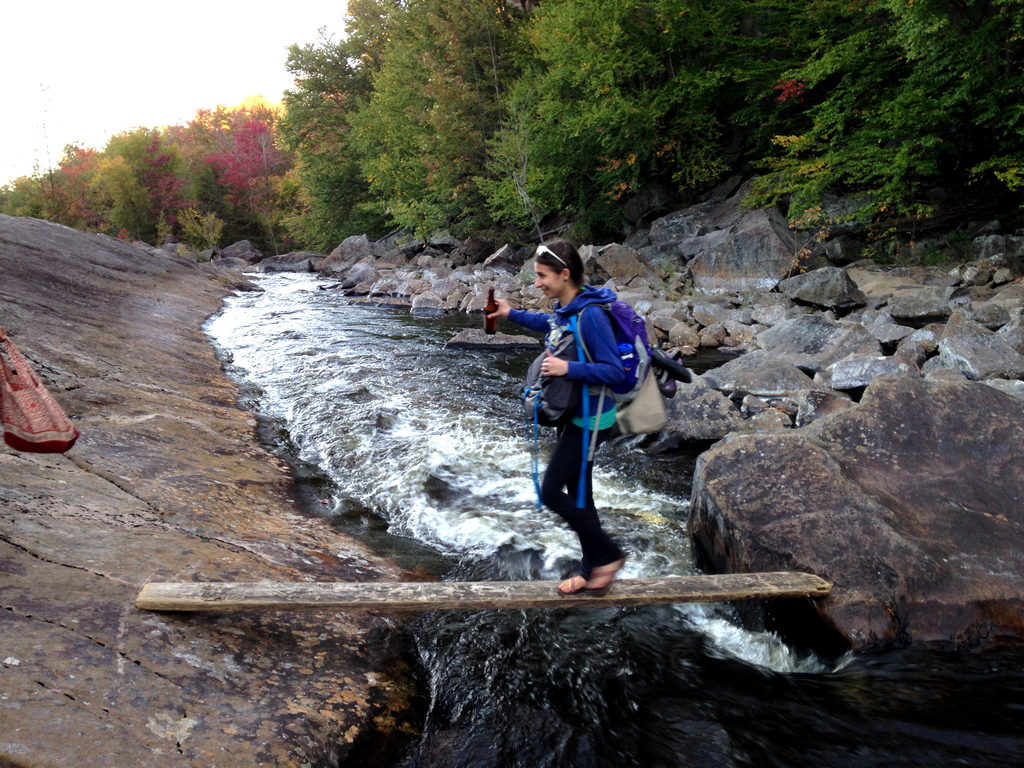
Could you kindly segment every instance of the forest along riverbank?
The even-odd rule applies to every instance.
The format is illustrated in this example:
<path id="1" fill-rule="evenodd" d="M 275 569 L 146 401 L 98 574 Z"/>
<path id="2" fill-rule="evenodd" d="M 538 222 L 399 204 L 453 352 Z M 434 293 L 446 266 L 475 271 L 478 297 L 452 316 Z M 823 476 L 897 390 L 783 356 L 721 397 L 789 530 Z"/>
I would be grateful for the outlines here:
<path id="1" fill-rule="evenodd" d="M 1024 744 L 1019 724 L 1011 716 L 1024 702 L 1020 654 L 954 655 L 908 651 L 880 656 L 824 659 L 795 652 L 772 634 L 745 631 L 725 607 L 683 606 L 627 609 L 443 613 L 423 615 L 410 623 L 428 704 L 422 735 L 399 763 L 404 766 L 558 765 L 777 766 L 861 765 L 1010 766 Z M 354 306 L 309 274 L 261 277 L 262 292 L 236 295 L 207 327 L 234 375 L 244 378 L 254 410 L 275 425 L 279 452 L 293 455 L 301 474 L 319 478 L 323 512 L 405 562 L 452 579 L 556 578 L 572 554 L 572 540 L 552 516 L 534 510 L 528 451 L 514 392 L 527 356 L 445 350 L 444 343 L 458 327 L 478 321 L 459 316 L 426 320 L 386 310 Z M 624 443 L 601 455 L 596 489 L 610 525 L 634 553 L 628 576 L 688 572 L 693 566 L 684 526 L 692 467 L 665 472 L 664 456 L 637 481 L 631 469 L 647 459 Z"/>

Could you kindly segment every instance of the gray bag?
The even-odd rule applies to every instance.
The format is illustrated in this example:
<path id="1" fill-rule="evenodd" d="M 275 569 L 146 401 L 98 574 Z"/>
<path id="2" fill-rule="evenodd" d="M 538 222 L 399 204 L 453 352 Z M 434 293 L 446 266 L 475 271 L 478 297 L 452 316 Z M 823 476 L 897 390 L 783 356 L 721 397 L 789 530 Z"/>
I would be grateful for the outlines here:
<path id="1" fill-rule="evenodd" d="M 616 422 L 619 429 L 623 434 L 640 434 L 660 431 L 667 422 L 667 415 L 663 398 L 658 386 L 654 375 L 648 370 L 645 380 L 634 398 L 628 403 L 620 405 L 617 411 Z"/>
<path id="2" fill-rule="evenodd" d="M 547 354 L 547 347 L 532 363 L 524 379 L 521 392 L 528 420 L 532 421 L 536 417 L 537 423 L 542 426 L 560 426 L 571 418 L 580 396 L 580 382 L 569 380 L 566 376 L 554 377 L 542 376 L 540 372 L 541 365 Z M 576 360 L 577 356 L 574 335 L 570 332 L 565 332 L 558 340 L 552 353 L 557 357 L 567 360 Z"/>

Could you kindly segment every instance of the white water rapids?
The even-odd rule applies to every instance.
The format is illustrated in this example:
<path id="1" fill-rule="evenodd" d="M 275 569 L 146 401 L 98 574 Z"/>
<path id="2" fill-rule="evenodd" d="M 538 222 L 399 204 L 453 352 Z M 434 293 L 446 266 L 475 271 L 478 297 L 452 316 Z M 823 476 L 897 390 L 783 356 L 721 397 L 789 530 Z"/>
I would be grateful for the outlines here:
<path id="1" fill-rule="evenodd" d="M 575 536 L 555 514 L 536 508 L 529 443 L 516 391 L 525 354 L 446 350 L 444 344 L 459 327 L 452 322 L 417 320 L 405 314 L 357 306 L 312 275 L 284 274 L 259 277 L 260 291 L 240 293 L 227 299 L 224 310 L 207 324 L 207 332 L 232 364 L 232 371 L 255 389 L 261 414 L 285 426 L 301 460 L 315 466 L 335 484 L 326 508 L 338 514 L 353 506 L 369 510 L 387 522 L 390 534 L 414 538 L 448 557 L 481 560 L 501 552 L 535 553 L 541 565 L 534 577 L 556 580 L 579 552 Z M 622 577 L 678 575 L 694 572 L 685 523 L 688 500 L 645 488 L 633 475 L 599 462 L 595 474 L 595 498 L 605 527 L 631 555 Z M 796 655 L 773 635 L 742 630 L 720 606 L 678 606 L 679 619 L 699 629 L 719 652 L 777 671 L 825 671 L 821 660 Z"/>

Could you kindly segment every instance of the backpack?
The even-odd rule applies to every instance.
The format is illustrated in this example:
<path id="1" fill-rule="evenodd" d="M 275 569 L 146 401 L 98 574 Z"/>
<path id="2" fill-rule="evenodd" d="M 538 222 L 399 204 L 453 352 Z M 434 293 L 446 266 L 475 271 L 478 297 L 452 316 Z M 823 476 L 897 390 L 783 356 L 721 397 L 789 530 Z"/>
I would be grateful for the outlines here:
<path id="1" fill-rule="evenodd" d="M 623 405 L 632 401 L 642 386 L 650 369 L 652 354 L 645 320 L 626 302 L 617 300 L 601 306 L 608 312 L 625 374 L 625 380 L 611 389 L 617 404 Z"/>
<path id="2" fill-rule="evenodd" d="M 666 413 L 662 396 L 651 370 L 653 352 L 649 342 L 646 321 L 626 302 L 615 300 L 602 306 L 609 314 L 617 346 L 626 376 L 621 384 L 609 388 L 616 402 L 618 414 L 616 421 L 621 434 L 640 434 L 659 431 L 667 421 Z"/>

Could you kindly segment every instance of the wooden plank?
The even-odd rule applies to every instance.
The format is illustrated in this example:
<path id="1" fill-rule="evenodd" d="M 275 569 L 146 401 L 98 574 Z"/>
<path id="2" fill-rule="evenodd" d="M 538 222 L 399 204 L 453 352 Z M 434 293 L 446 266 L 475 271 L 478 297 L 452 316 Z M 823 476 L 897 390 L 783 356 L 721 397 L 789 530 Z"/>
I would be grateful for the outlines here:
<path id="1" fill-rule="evenodd" d="M 247 609 L 354 609 L 393 612 L 432 610 L 516 609 L 710 602 L 789 597 L 818 597 L 830 594 L 831 584 L 815 575 L 795 572 L 704 575 L 618 580 L 606 596 L 559 596 L 554 581 L 486 582 L 242 582 L 226 583 L 204 582 L 155 582 L 146 584 L 137 596 L 136 605 L 140 609 L 162 611 L 229 611 Z"/>

